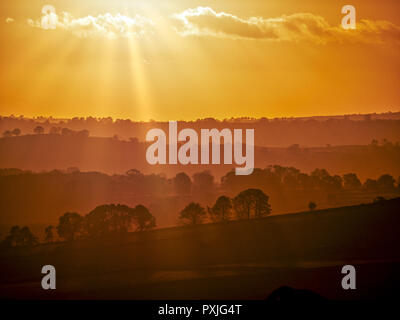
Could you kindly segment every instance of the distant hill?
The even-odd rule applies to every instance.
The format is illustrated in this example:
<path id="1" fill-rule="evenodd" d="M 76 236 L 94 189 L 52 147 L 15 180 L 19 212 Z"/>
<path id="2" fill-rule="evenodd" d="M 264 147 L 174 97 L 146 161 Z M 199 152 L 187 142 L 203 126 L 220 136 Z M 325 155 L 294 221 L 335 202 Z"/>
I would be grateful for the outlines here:
<path id="1" fill-rule="evenodd" d="M 332 145 L 367 145 L 374 139 L 380 142 L 385 139 L 395 142 L 400 141 L 400 112 L 393 113 L 341 115 L 293 118 L 256 119 L 252 118 L 233 118 L 220 121 L 210 118 L 191 121 L 178 121 L 178 128 L 184 128 L 188 127 L 198 130 L 202 128 L 252 128 L 256 130 L 255 141 L 257 146 L 268 147 L 287 147 L 294 144 L 309 147 Z M 22 135 L 32 134 L 36 126 L 41 126 L 46 134 L 47 133 L 65 128 L 72 130 L 88 130 L 91 136 L 102 137 L 111 137 L 115 135 L 124 140 L 132 138 L 144 141 L 147 131 L 152 128 L 159 128 L 166 130 L 169 122 L 152 121 L 146 122 L 136 122 L 129 119 L 96 118 L 90 117 L 84 118 L 60 119 L 40 117 L 34 119 L 21 117 L 0 117 L 0 135 L 9 130 L 20 129 Z"/>
<path id="2" fill-rule="evenodd" d="M 88 240 L 39 246 L 33 249 L 0 252 L 1 270 L 0 297 L 80 298 L 134 298 L 173 299 L 177 298 L 212 299 L 265 298 L 275 289 L 284 285 L 312 290 L 327 298 L 338 299 L 370 299 L 391 296 L 399 288 L 400 280 L 398 273 L 400 253 L 398 249 L 400 220 L 400 198 L 382 202 L 249 220 L 189 227 L 179 227 L 132 234 L 123 239 L 107 238 L 100 240 Z M 50 295 L 40 288 L 40 268 L 45 262 L 57 266 L 57 290 Z M 341 267 L 346 264 L 355 265 L 357 272 L 357 290 L 344 291 L 341 287 Z"/>
<path id="3" fill-rule="evenodd" d="M 113 138 L 66 136 L 58 134 L 38 134 L 36 135 L 25 135 L 16 137 L 0 138 L 0 168 L 16 168 L 37 171 L 59 169 L 64 170 L 70 167 L 76 167 L 83 171 L 96 171 L 110 174 L 123 173 L 131 169 L 136 169 L 146 173 L 163 173 L 171 177 L 179 172 L 184 171 L 190 174 L 204 170 L 210 170 L 215 177 L 219 178 L 237 165 L 162 165 L 152 166 L 148 164 L 145 157 L 147 145 L 136 140 L 132 141 L 123 141 Z M 308 148 L 294 145 L 287 148 L 255 147 L 255 167 L 263 168 L 269 165 L 277 164 L 285 166 L 292 166 L 306 172 L 319 168 L 324 168 L 335 174 L 354 172 L 362 179 L 371 178 L 376 178 L 382 174 L 391 173 L 396 179 L 400 174 L 400 146 L 388 142 L 384 145 L 348 146 L 331 146 Z"/>

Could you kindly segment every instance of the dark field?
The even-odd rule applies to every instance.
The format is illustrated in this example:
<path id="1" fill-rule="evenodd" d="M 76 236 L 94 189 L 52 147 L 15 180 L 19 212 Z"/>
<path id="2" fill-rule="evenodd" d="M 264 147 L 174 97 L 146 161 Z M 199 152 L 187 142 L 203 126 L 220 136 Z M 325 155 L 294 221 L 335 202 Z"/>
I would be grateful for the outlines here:
<path id="1" fill-rule="evenodd" d="M 223 224 L 214 224 L 164 229 L 129 235 L 123 238 L 105 238 L 101 240 L 87 240 L 38 246 L 32 249 L 3 250 L 0 254 L 0 298 L 86 299 L 264 299 L 274 290 L 284 285 L 300 289 L 309 289 L 327 298 L 348 300 L 388 298 L 395 298 L 400 284 L 400 253 L 398 249 L 400 218 L 400 198 L 378 203 L 271 217 L 246 221 L 234 221 Z M 47 264 L 54 265 L 57 271 L 57 290 L 41 290 L 41 267 Z M 357 289 L 344 291 L 341 286 L 341 267 L 347 264 L 355 265 L 357 273 Z"/>

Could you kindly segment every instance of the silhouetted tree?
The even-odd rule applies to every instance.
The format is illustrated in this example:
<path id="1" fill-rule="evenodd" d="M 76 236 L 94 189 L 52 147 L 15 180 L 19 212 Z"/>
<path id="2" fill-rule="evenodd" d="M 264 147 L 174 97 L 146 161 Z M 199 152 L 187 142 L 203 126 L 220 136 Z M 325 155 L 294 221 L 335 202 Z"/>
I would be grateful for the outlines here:
<path id="1" fill-rule="evenodd" d="M 241 219 L 245 217 L 247 217 L 247 219 L 250 219 L 251 210 L 252 210 L 253 201 L 253 197 L 248 190 L 252 190 L 254 189 L 249 189 L 245 191 L 243 191 L 236 196 L 233 200 L 233 207 L 239 219 Z"/>
<path id="2" fill-rule="evenodd" d="M 321 189 L 326 191 L 333 192 L 339 191 L 342 187 L 343 186 L 343 182 L 341 177 L 337 175 L 331 176 L 326 169 L 316 169 L 311 173 L 311 177 L 313 181 L 313 184 Z"/>
<path id="3" fill-rule="evenodd" d="M 128 232 L 131 228 L 132 224 L 136 225 L 136 231 L 143 231 L 156 227 L 155 218 L 144 205 L 137 205 L 134 209 L 125 205 L 116 204 L 110 204 L 108 205 L 102 205 L 97 207 L 85 216 L 85 229 L 89 237 L 99 237 L 107 234 L 114 233 L 122 234 Z"/>
<path id="4" fill-rule="evenodd" d="M 25 174 L 30 171 L 25 171 L 20 169 L 12 168 L 2 168 L 4 169 L 0 169 L 0 176 L 7 176 L 16 175 Z"/>
<path id="5" fill-rule="evenodd" d="M 107 231 L 115 233 L 125 233 L 129 231 L 131 224 L 133 212 L 132 208 L 128 206 L 119 204 L 115 205 L 115 204 L 108 205 L 98 206 L 95 210 L 96 213 L 96 209 L 101 212 L 102 211 L 105 213 L 106 221 L 109 225 L 109 226 L 103 229 Z"/>
<path id="6" fill-rule="evenodd" d="M 97 207 L 85 216 L 85 222 L 84 226 L 86 232 L 89 237 L 97 237 L 102 236 L 110 232 L 110 225 L 109 221 L 110 219 L 108 207 L 106 205 L 102 205 Z"/>
<path id="7" fill-rule="evenodd" d="M 325 190 L 329 191 L 333 191 L 333 192 L 341 190 L 343 186 L 343 178 L 338 175 L 333 175 L 335 176 L 326 177 L 326 178 L 322 180 Z"/>
<path id="8" fill-rule="evenodd" d="M 344 188 L 347 189 L 357 189 L 361 187 L 361 183 L 356 174 L 354 173 L 349 173 L 344 175 L 343 174 Z"/>
<path id="9" fill-rule="evenodd" d="M 297 179 L 298 185 L 300 190 L 310 190 L 314 188 L 314 186 L 312 178 L 308 175 L 304 173 L 299 173 L 297 177 Z"/>
<path id="10" fill-rule="evenodd" d="M 61 130 L 61 127 L 51 127 L 50 131 L 48 132 L 51 134 L 60 134 Z"/>
<path id="11" fill-rule="evenodd" d="M 26 226 L 21 229 L 21 234 L 22 246 L 33 246 L 38 244 L 38 240 L 37 239 L 32 233 L 29 228 L 29 227 Z"/>
<path id="12" fill-rule="evenodd" d="M 155 227 L 156 226 L 155 219 L 155 218 L 145 206 L 141 205 L 138 205 L 133 209 L 132 214 L 133 222 L 137 227 L 137 231 L 142 231 L 151 229 Z"/>
<path id="13" fill-rule="evenodd" d="M 326 178 L 330 177 L 330 175 L 326 169 L 321 169 L 317 168 L 311 172 L 311 176 L 319 181 L 320 181 Z"/>
<path id="14" fill-rule="evenodd" d="M 278 176 L 280 181 L 283 187 L 290 190 L 297 189 L 300 187 L 300 179 L 299 181 L 300 171 L 297 169 L 292 167 L 288 167 L 274 166 L 274 173 L 279 175 Z"/>
<path id="15" fill-rule="evenodd" d="M 46 243 L 50 243 L 54 241 L 54 236 L 53 231 L 54 227 L 51 225 L 49 225 L 49 226 L 45 228 L 45 241 Z"/>
<path id="16" fill-rule="evenodd" d="M 21 134 L 21 130 L 19 128 L 15 128 L 12 132 L 13 135 L 15 136 L 19 136 Z"/>
<path id="17" fill-rule="evenodd" d="M 34 133 L 37 134 L 43 134 L 44 132 L 44 128 L 41 126 L 36 126 L 34 129 Z"/>
<path id="18" fill-rule="evenodd" d="M 139 170 L 135 169 L 129 169 L 126 173 L 127 176 L 135 178 L 140 177 L 140 178 L 144 177 L 143 172 L 142 174 Z"/>
<path id="19" fill-rule="evenodd" d="M 77 238 L 77 236 L 81 234 L 83 225 L 83 217 L 77 213 L 75 212 L 68 212 L 59 218 L 59 223 L 57 227 L 57 231 L 59 236 L 64 239 L 68 241 L 71 241 Z"/>
<path id="20" fill-rule="evenodd" d="M 317 206 L 316 203 L 311 201 L 310 203 L 309 201 L 308 207 L 310 211 L 314 211 L 315 210 Z"/>
<path id="21" fill-rule="evenodd" d="M 9 235 L 3 240 L 2 244 L 6 246 L 7 247 L 14 247 L 19 245 L 21 241 L 20 238 L 20 234 L 21 228 L 18 226 L 12 226 Z"/>
<path id="22" fill-rule="evenodd" d="M 385 199 L 383 196 L 378 196 L 374 198 L 373 203 L 380 203 L 386 200 Z"/>
<path id="23" fill-rule="evenodd" d="M 197 194 L 198 193 L 204 193 L 213 192 L 214 186 L 215 188 L 214 181 L 214 177 L 208 170 L 203 172 L 195 173 L 193 176 L 193 192 Z"/>
<path id="24" fill-rule="evenodd" d="M 378 178 L 377 183 L 379 189 L 394 189 L 395 187 L 395 180 L 392 176 L 388 174 L 384 174 Z"/>
<path id="25" fill-rule="evenodd" d="M 68 167 L 66 170 L 67 173 L 70 174 L 79 173 L 80 171 L 81 170 L 77 167 Z"/>
<path id="26" fill-rule="evenodd" d="M 363 186 L 366 190 L 370 191 L 374 191 L 378 190 L 378 184 L 376 180 L 372 179 L 368 179 L 364 182 Z"/>
<path id="27" fill-rule="evenodd" d="M 268 202 L 269 198 L 262 190 L 258 189 L 248 189 L 239 193 L 233 200 L 233 207 L 239 218 L 245 217 L 248 219 L 250 219 L 252 211 L 255 217 L 261 217 L 267 215 L 271 213 L 271 208 Z"/>
<path id="28" fill-rule="evenodd" d="M 90 137 L 89 136 L 89 131 L 85 129 L 81 130 L 76 133 L 77 135 L 78 136 L 84 138 Z"/>
<path id="29" fill-rule="evenodd" d="M 7 130 L 3 132 L 3 136 L 6 137 L 11 137 L 13 135 L 11 131 L 9 130 Z"/>
<path id="30" fill-rule="evenodd" d="M 61 131 L 61 135 L 66 136 L 72 135 L 73 131 L 68 128 L 62 128 Z"/>
<path id="31" fill-rule="evenodd" d="M 190 178 L 186 173 L 182 172 L 176 175 L 173 180 L 173 183 L 175 191 L 178 195 L 187 195 L 191 194 L 191 192 L 192 182 Z"/>
<path id="32" fill-rule="evenodd" d="M 370 144 L 371 146 L 376 147 L 377 147 L 379 143 L 378 142 L 376 139 L 373 139 Z"/>
<path id="33" fill-rule="evenodd" d="M 207 208 L 210 216 L 213 221 L 224 221 L 229 219 L 229 216 L 231 212 L 232 206 L 231 199 L 228 197 L 224 196 L 220 196 L 212 208 Z"/>
<path id="34" fill-rule="evenodd" d="M 195 225 L 201 223 L 203 218 L 206 213 L 204 208 L 198 203 L 191 202 L 191 203 L 186 206 L 180 213 L 180 219 L 188 223 L 188 224 Z"/>
<path id="35" fill-rule="evenodd" d="M 4 245 L 8 247 L 16 247 L 23 246 L 30 247 L 38 244 L 37 238 L 32 234 L 29 228 L 25 226 L 25 227 L 21 228 L 18 226 L 13 226 L 11 229 L 9 234 L 3 242 L 3 246 Z"/>
<path id="36" fill-rule="evenodd" d="M 113 231 L 118 232 L 128 231 L 127 230 L 129 226 L 130 216 L 130 211 L 122 208 L 117 208 L 115 204 L 109 205 L 102 205 L 98 206 L 90 212 L 85 216 L 85 230 L 89 237 L 100 237 L 105 235 Z"/>

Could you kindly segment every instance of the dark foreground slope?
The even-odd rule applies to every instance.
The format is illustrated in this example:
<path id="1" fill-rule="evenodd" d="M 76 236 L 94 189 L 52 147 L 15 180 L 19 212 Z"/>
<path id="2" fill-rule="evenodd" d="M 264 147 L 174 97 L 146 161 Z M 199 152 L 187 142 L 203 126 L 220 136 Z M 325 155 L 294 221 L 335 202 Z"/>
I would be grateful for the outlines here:
<path id="1" fill-rule="evenodd" d="M 255 220 L 157 230 L 140 234 L 131 234 L 123 239 L 88 240 L 39 246 L 31 250 L 0 252 L 1 271 L 0 292 L 1 298 L 105 298 L 164 299 L 173 298 L 209 299 L 228 298 L 265 298 L 275 289 L 284 285 L 312 290 L 328 298 L 339 299 L 369 299 L 393 297 L 397 293 L 400 283 L 400 252 L 399 248 L 400 198 L 378 203 L 265 218 Z M 41 290 L 41 267 L 46 264 L 53 264 L 57 271 L 57 290 Z M 357 289 L 344 291 L 341 286 L 341 267 L 347 264 L 355 265 L 357 272 Z"/>

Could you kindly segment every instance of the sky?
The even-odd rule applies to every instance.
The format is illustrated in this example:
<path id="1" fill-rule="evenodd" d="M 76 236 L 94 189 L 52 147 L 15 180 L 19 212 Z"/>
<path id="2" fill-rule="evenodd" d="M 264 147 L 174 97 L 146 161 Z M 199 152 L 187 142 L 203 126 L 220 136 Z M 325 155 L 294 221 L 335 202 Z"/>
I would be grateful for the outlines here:
<path id="1" fill-rule="evenodd" d="M 69 117 L 82 116 L 125 118 L 136 120 L 187 120 L 212 117 L 221 119 L 233 117 L 284 117 L 400 111 L 400 2 L 396 0 L 355 0 L 349 1 L 291 0 L 178 0 L 174 1 L 148 0 L 3 0 L 0 4 L 0 115 Z M 356 7 L 356 30 L 344 30 L 341 26 L 342 14 L 341 9 L 346 3 Z M 51 5 L 55 9 L 42 12 L 44 5 Z"/>

